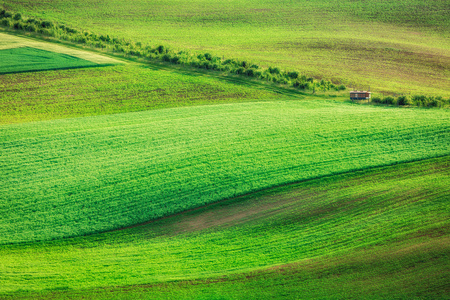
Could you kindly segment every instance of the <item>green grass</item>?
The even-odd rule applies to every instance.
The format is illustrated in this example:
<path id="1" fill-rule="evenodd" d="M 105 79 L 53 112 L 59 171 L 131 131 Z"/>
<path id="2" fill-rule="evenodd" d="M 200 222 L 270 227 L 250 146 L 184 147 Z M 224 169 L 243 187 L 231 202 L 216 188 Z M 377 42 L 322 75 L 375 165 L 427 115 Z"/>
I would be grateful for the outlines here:
<path id="1" fill-rule="evenodd" d="M 333 93 L 335 101 L 320 101 L 331 97 L 305 94 L 217 73 L 198 72 L 122 60 L 125 64 L 98 68 L 58 70 L 0 75 L 0 272 L 0 299 L 15 299 L 341 299 L 448 299 L 449 268 L 450 116 L 447 110 L 366 106 L 342 102 L 343 94 Z M 0 0 L 0 6 L 23 13 L 27 17 L 40 17 L 80 29 L 132 39 L 154 46 L 161 44 L 180 49 L 249 60 L 265 66 L 277 66 L 348 84 L 369 86 L 378 94 L 396 92 L 450 96 L 450 69 L 448 4 L 444 1 L 293 1 L 289 2 L 234 0 L 226 2 L 199 0 L 130 1 L 114 0 L 105 5 L 93 0 L 57 1 Z M 94 62 L 109 61 L 99 55 L 0 33 L 0 49 L 22 46 L 68 55 Z"/>
<path id="2" fill-rule="evenodd" d="M 37 2 L 29 0 L 14 1 L 2 0 L 0 4 L 7 8 L 30 16 L 53 20 L 81 29 L 132 39 L 155 46 L 159 44 L 168 45 L 178 50 L 189 49 L 193 51 L 209 52 L 221 56 L 250 60 L 265 66 L 280 66 L 288 70 L 296 69 L 306 74 L 329 79 L 362 88 L 371 87 L 373 91 L 450 96 L 449 74 L 450 56 L 448 6 L 445 1 L 410 0 L 406 1 L 305 1 L 307 0 L 284 2 L 270 0 L 264 1 L 235 0 L 224 2 L 199 0 L 191 1 L 182 0 L 172 1 L 133 1 L 132 6 L 128 1 L 117 0 L 104 5 L 92 0 Z"/>
<path id="3" fill-rule="evenodd" d="M 448 157 L 320 178 L 232 199 L 133 228 L 85 237 L 47 242 L 0 246 L 1 295 L 3 299 L 134 299 L 212 299 L 221 295 L 223 299 L 257 299 L 280 298 L 293 299 L 300 298 L 394 298 L 398 299 L 425 298 L 445 298 L 449 263 L 448 233 L 450 216 L 448 203 L 450 170 Z"/>
<path id="4" fill-rule="evenodd" d="M 36 73 L 6 74 L 0 76 L 0 124 L 6 124 L 84 116 L 101 115 L 183 106 L 190 106 L 204 104 L 214 104 L 251 101 L 278 98 L 286 98 L 275 91 L 262 86 L 253 87 L 250 83 L 237 81 L 229 82 L 223 79 L 206 76 L 201 73 L 191 73 L 169 69 L 153 68 L 131 63 L 121 65 L 98 68 L 53 71 Z"/>
<path id="5" fill-rule="evenodd" d="M 0 194 L 3 200 L 0 210 L 3 217 L 0 226 L 0 243 L 9 243 L 62 238 L 109 230 L 147 221 L 224 199 L 270 187 L 327 175 L 449 154 L 450 114 L 444 110 L 401 109 L 380 107 L 370 107 L 322 101 L 272 101 L 177 108 L 142 112 L 7 125 L 1 127 L 2 134 Z"/>
<path id="6" fill-rule="evenodd" d="M 75 57 L 59 53 L 51 52 L 43 50 L 26 47 L 21 48 L 17 48 L 0 50 L 0 55 L 2 59 L 0 62 L 0 74 L 36 71 L 40 71 L 60 69 L 80 68 L 101 66 L 92 62 Z"/>

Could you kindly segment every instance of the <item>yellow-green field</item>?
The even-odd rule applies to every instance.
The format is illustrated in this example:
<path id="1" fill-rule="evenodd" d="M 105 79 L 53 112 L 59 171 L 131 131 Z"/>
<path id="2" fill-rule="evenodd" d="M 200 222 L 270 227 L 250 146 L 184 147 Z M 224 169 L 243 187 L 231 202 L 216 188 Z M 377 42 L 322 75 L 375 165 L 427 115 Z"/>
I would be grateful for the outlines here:
<path id="1" fill-rule="evenodd" d="M 381 93 L 396 93 L 450 96 L 450 31 L 448 2 L 442 1 L 409 0 L 405 1 L 340 1 L 334 0 L 302 1 L 281 1 L 267 0 L 263 1 L 235 0 L 223 2 L 211 0 L 132 1 L 116 0 L 105 6 L 94 0 L 36 2 L 32 0 L 11 1 L 1 0 L 0 5 L 31 17 L 37 17 L 62 23 L 78 29 L 90 30 L 98 34 L 116 36 L 155 46 L 162 44 L 173 48 L 178 51 L 188 49 L 194 51 L 209 52 L 215 55 L 249 60 L 265 66 L 279 66 L 288 70 L 295 69 L 307 75 L 342 82 L 351 87 L 368 88 Z"/>

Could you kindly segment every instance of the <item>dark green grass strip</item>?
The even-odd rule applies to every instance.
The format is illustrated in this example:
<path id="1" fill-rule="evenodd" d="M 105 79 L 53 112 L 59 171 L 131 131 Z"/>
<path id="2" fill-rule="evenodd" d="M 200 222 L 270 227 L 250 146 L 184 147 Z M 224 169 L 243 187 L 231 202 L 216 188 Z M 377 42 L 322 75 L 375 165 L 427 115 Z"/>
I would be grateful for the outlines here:
<path id="1" fill-rule="evenodd" d="M 102 66 L 99 64 L 95 63 L 79 58 L 65 54 L 52 52 L 44 50 L 27 47 L 19 47 L 21 48 L 16 48 L 0 50 L 0 74 L 16 73 L 23 72 L 31 72 L 49 70 L 79 68 Z"/>

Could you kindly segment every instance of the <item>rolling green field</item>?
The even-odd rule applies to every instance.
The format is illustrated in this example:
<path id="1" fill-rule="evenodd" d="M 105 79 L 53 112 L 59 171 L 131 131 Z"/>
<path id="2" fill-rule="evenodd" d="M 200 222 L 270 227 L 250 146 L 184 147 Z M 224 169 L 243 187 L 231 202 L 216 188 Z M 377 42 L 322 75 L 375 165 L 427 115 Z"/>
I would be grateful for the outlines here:
<path id="1" fill-rule="evenodd" d="M 450 96 L 450 79 L 449 7 L 446 1 L 409 0 L 405 1 L 332 1 L 326 0 L 312 1 L 261 1 L 235 0 L 223 2 L 208 0 L 132 1 L 116 0 L 105 6 L 94 0 L 37 2 L 30 0 L 11 1 L 1 0 L 0 6 L 31 16 L 57 21 L 79 29 L 91 30 L 95 33 L 126 38 L 155 46 L 161 44 L 180 50 L 189 49 L 193 51 L 210 52 L 216 55 L 253 61 L 264 66 L 280 66 L 289 70 L 296 69 L 309 76 L 322 77 L 353 86 L 367 89 L 369 85 L 373 91 L 388 93 L 424 94 Z"/>
<path id="2" fill-rule="evenodd" d="M 1 289 L 5 299 L 95 299 L 240 299 L 244 296 L 250 299 L 284 298 L 288 299 L 307 298 L 444 298 L 448 291 L 449 243 L 449 156 L 442 158 L 320 178 L 232 199 L 133 228 L 85 237 L 48 242 L 0 246 L 1 263 Z"/>
<path id="3" fill-rule="evenodd" d="M 0 111 L 0 299 L 422 299 L 449 299 L 450 290 L 450 111 L 446 109 L 348 102 L 348 91 L 305 90 L 218 71 L 202 70 L 108 53 L 47 36 L 16 31 L 11 27 L 0 34 L 0 74 Z M 149 44 L 246 60 L 265 66 L 278 66 L 347 85 L 369 85 L 376 95 L 397 93 L 450 96 L 449 5 L 444 1 L 328 1 L 168 0 L 108 1 L 108 5 L 94 0 L 57 1 L 0 0 L 0 6 L 24 15 L 11 15 L 8 20 L 39 18 L 79 29 Z"/>
<path id="4" fill-rule="evenodd" d="M 333 102 L 279 101 L 273 102 L 200 106 L 101 116 L 2 126 L 1 175 L 0 193 L 6 200 L 0 209 L 3 215 L 0 227 L 0 243 L 42 240 L 82 235 L 128 226 L 176 213 L 202 205 L 278 185 L 344 172 L 450 154 L 450 115 L 447 111 L 405 110 L 358 106 Z"/>

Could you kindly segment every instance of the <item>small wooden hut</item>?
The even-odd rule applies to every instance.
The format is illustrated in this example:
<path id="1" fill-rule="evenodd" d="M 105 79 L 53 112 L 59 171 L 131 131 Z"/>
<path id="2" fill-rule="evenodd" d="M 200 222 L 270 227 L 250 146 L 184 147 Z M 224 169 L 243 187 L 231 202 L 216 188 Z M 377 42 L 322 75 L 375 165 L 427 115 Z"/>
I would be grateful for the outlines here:
<path id="1" fill-rule="evenodd" d="M 371 92 L 369 91 L 350 91 L 350 99 L 353 100 L 370 100 L 371 98 Z"/>

